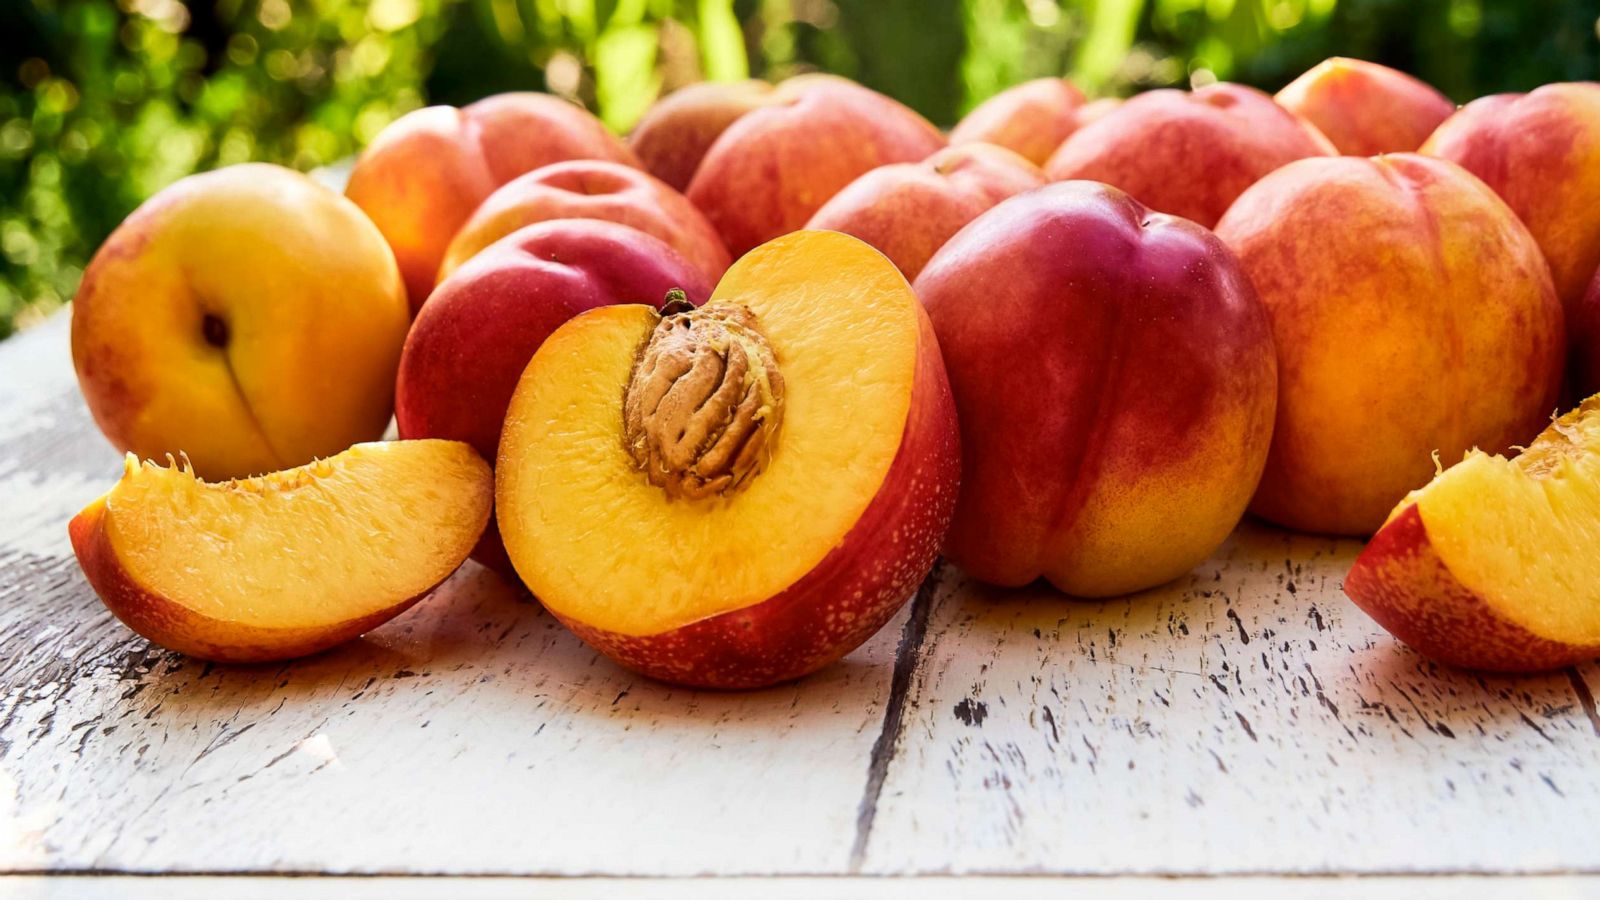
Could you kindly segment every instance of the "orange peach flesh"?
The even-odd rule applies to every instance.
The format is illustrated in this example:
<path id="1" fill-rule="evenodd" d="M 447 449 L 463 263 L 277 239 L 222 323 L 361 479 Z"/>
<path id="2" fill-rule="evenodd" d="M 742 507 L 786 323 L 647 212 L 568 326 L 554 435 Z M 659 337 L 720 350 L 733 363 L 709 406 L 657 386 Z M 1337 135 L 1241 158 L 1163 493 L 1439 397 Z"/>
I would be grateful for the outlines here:
<path id="1" fill-rule="evenodd" d="M 141 464 L 130 454 L 120 482 L 71 521 L 69 531 L 81 566 L 108 608 L 133 629 L 158 644 L 202 658 L 234 662 L 280 659 L 315 652 L 354 637 L 406 609 L 464 562 L 489 520 L 493 477 L 486 463 L 466 443 L 424 440 L 357 445 L 333 457 L 257 478 L 208 484 L 186 468 Z"/>
<path id="2" fill-rule="evenodd" d="M 1350 596 L 1380 623 L 1427 656 L 1462 667 L 1497 670 L 1532 670 L 1553 668 L 1600 656 L 1600 556 L 1593 550 L 1600 539 L 1600 395 L 1554 422 L 1526 450 L 1512 459 L 1475 451 L 1403 500 L 1357 562 L 1345 585 Z"/>
<path id="3" fill-rule="evenodd" d="M 766 601 L 802 579 L 842 542 L 878 492 L 897 454 L 907 421 L 923 332 L 921 310 L 907 283 L 881 255 L 852 238 L 830 232 L 799 232 L 765 245 L 732 267 L 711 300 L 747 305 L 775 352 L 786 389 L 784 419 L 767 465 L 738 492 L 707 500 L 671 499 L 640 472 L 621 441 L 623 391 L 638 353 L 659 318 L 648 306 L 616 306 L 592 310 L 568 322 L 546 340 L 525 371 L 505 422 L 497 471 L 498 518 L 504 541 L 522 579 L 555 615 L 593 630 L 628 636 L 656 635 Z"/>

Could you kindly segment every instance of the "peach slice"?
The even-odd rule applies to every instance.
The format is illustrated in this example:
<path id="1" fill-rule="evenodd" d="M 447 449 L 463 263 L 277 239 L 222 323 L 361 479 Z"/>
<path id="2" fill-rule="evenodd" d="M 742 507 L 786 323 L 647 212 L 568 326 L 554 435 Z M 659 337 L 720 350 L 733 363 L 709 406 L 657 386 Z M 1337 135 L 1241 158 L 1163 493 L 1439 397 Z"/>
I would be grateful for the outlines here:
<path id="1" fill-rule="evenodd" d="M 359 444 L 335 456 L 292 469 L 243 480 L 207 483 L 185 466 L 162 467 L 128 455 L 122 477 L 109 492 L 86 507 L 69 524 L 70 539 L 83 571 L 108 608 L 131 629 L 155 643 L 196 657 L 223 662 L 258 662 L 310 655 L 356 637 L 403 612 L 452 573 L 466 559 L 488 522 L 492 500 L 492 475 L 486 462 L 466 443 L 439 440 Z"/>
<path id="2" fill-rule="evenodd" d="M 1425 656 L 1460 668 L 1501 671 L 1540 671 L 1600 657 L 1600 509 L 1600 398 L 1597 394 L 1554 422 L 1514 459 L 1474 451 L 1401 502 L 1356 561 L 1344 584 L 1347 594 L 1385 629 Z"/>
<path id="3" fill-rule="evenodd" d="M 521 378 L 504 423 L 497 467 L 497 517 L 506 548 L 519 575 L 550 611 L 592 645 L 624 665 L 663 680 L 710 687 L 756 687 L 803 676 L 845 655 L 888 621 L 931 567 L 954 508 L 960 455 L 954 405 L 931 324 L 909 285 L 886 258 L 857 239 L 836 232 L 800 231 L 764 244 L 733 265 L 705 307 L 669 303 L 663 316 L 647 305 L 594 308 L 568 321 L 543 342 Z"/>

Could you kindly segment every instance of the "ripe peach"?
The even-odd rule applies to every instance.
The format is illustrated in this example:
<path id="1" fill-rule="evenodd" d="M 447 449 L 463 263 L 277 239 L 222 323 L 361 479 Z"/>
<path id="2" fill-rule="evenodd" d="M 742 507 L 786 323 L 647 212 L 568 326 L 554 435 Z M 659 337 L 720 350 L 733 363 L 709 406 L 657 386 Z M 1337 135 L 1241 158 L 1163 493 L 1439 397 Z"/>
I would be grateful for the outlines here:
<path id="1" fill-rule="evenodd" d="M 464 560 L 490 518 L 493 485 L 489 467 L 468 445 L 448 440 L 362 444 L 302 467 L 240 481 L 206 483 L 186 467 L 162 468 L 129 455 L 119 483 L 71 520 L 69 531 L 74 551 L 89 581 L 110 610 L 134 631 L 158 644 L 196 657 L 225 662 L 259 662 L 308 655 L 347 641 L 400 614 L 449 576 Z"/>
<path id="2" fill-rule="evenodd" d="M 1187 218 L 1212 228 L 1238 195 L 1263 176 L 1296 159 L 1336 153 L 1331 143 L 1308 123 L 1274 103 L 1269 96 L 1253 88 L 1226 83 L 1207 86 L 1191 93 L 1171 89 L 1151 91 L 1133 98 L 1074 132 L 1046 163 L 1046 174 L 1054 180 L 1087 179 L 1114 185 L 1152 209 Z"/>
<path id="3" fill-rule="evenodd" d="M 737 256 L 768 240 L 802 227 L 828 199 L 860 175 L 883 164 L 920 161 L 944 146 L 944 137 L 922 117 L 890 98 L 841 79 L 827 76 L 791 79 L 776 87 L 769 104 L 740 116 L 716 139 L 699 165 L 686 193 L 718 230 L 730 252 Z"/>
<path id="4" fill-rule="evenodd" d="M 610 306 L 582 313 L 553 333 L 527 366 L 508 412 L 497 467 L 498 520 L 516 570 L 545 606 L 589 643 L 620 663 L 662 680 L 712 687 L 757 687 L 799 677 L 843 656 L 882 626 L 905 601 L 933 563 L 954 503 L 960 464 L 955 414 L 937 343 L 915 294 L 885 257 L 856 239 L 833 232 L 801 231 L 764 245 L 734 264 L 705 307 Z"/>
<path id="5" fill-rule="evenodd" d="M 1379 64 L 1334 56 L 1307 71 L 1279 92 L 1275 98 L 1280 105 L 1311 122 L 1328 137 L 1342 155 L 1366 156 L 1417 150 L 1433 131 L 1455 111 L 1455 106 L 1447 97 L 1426 83 L 1403 72 Z"/>
<path id="6" fill-rule="evenodd" d="M 497 187 L 525 172 L 568 159 L 604 159 L 638 166 L 637 159 L 600 121 L 580 107 L 546 94 L 508 93 L 487 98 L 462 108 L 439 106 L 413 111 L 390 124 L 361 154 L 350 177 L 345 194 L 366 212 L 392 247 L 408 292 L 413 315 L 433 289 L 444 253 L 458 229 Z"/>
<path id="7" fill-rule="evenodd" d="M 994 144 L 1014 151 L 1036 165 L 1043 165 L 1072 132 L 1081 125 L 1078 114 L 1085 104 L 1085 97 L 1070 81 L 1060 78 L 1048 77 L 1028 81 L 999 92 L 970 111 L 950 133 L 950 142 L 954 145 L 976 142 Z"/>
<path id="8" fill-rule="evenodd" d="M 1489 184 L 1529 227 L 1551 268 L 1558 294 L 1570 314 L 1600 266 L 1600 83 L 1549 84 L 1530 93 L 1494 95 L 1469 103 L 1444 123 L 1423 145 L 1421 152 L 1456 162 Z"/>
<path id="9" fill-rule="evenodd" d="M 1554 669 L 1600 657 L 1600 561 L 1593 549 L 1600 540 L 1600 397 L 1592 397 L 1552 424 L 1513 460 L 1475 451 L 1403 500 L 1356 561 L 1344 584 L 1349 597 L 1387 630 L 1423 655 L 1447 664 L 1472 669 L 1521 672 Z"/>
<path id="10" fill-rule="evenodd" d="M 856 236 L 882 251 L 908 279 L 914 279 L 935 251 L 971 220 L 1007 197 L 1044 185 L 1044 173 L 1021 156 L 997 146 L 975 142 L 946 148 L 918 163 L 891 164 L 867 172 L 835 195 L 811 219 L 806 228 L 834 230 Z"/>
<path id="11" fill-rule="evenodd" d="M 1140 590 L 1174 579 L 1207 557 L 1235 527 L 1255 487 L 1270 441 L 1276 386 L 1275 361 L 1266 315 L 1233 256 L 1212 233 L 1190 221 L 1151 212 L 1117 189 L 1088 182 L 1059 183 L 1009 199 L 974 220 L 937 253 L 916 281 L 944 352 L 960 418 L 964 460 L 962 489 L 945 553 L 975 577 L 1002 585 L 1023 585 L 1043 576 L 1066 593 L 1104 597 Z"/>
<path id="12" fill-rule="evenodd" d="M 686 198 L 653 176 L 629 166 L 601 160 L 573 160 L 546 166 L 515 178 L 492 193 L 459 230 L 447 249 L 440 271 L 440 281 L 488 245 L 526 225 L 554 219 L 602 219 L 629 226 L 661 239 L 714 281 L 732 262 L 716 231 Z"/>
<path id="13" fill-rule="evenodd" d="M 689 85 L 672 92 L 652 106 L 630 134 L 629 145 L 649 172 L 678 191 L 685 191 L 706 152 L 729 125 L 748 112 L 770 103 L 774 87 L 764 81 L 748 80 L 736 82 L 702 82 Z"/>
<path id="14" fill-rule="evenodd" d="M 1355 535 L 1371 534 L 1400 497 L 1425 483 L 1433 470 L 1430 453 L 1454 457 L 1476 446 L 1495 452 L 1532 438 L 1558 403 L 1564 346 L 1562 314 L 1536 243 L 1508 208 L 1481 182 L 1453 164 L 1411 153 L 1369 158 L 1306 159 L 1272 174 L 1242 195 L 1217 228 L 1219 236 L 1235 250 L 1269 310 L 1279 357 L 1279 406 L 1273 446 L 1252 510 L 1267 519 L 1300 530 Z"/>
<path id="15" fill-rule="evenodd" d="M 681 289 L 696 302 L 711 294 L 711 279 L 661 241 L 635 229 L 603 220 L 552 220 L 524 228 L 485 249 L 443 282 L 417 317 L 403 348 L 395 392 L 396 419 L 401 438 L 445 438 L 467 442 L 492 461 L 499 445 L 502 422 L 518 380 L 536 350 L 557 327 L 580 312 L 599 306 L 621 303 L 660 304 L 670 290 Z M 508 575 L 511 569 L 492 526 L 474 558 Z"/>
<path id="16" fill-rule="evenodd" d="M 381 235 L 351 202 L 298 173 L 275 166 L 251 163 L 184 178 L 140 206 L 103 244 L 86 270 L 72 309 L 72 352 L 82 393 L 97 423 L 116 448 L 150 458 L 184 451 L 202 477 L 218 479 L 254 475 L 300 464 L 383 434 L 392 408 L 393 378 L 409 319 L 396 264 Z"/>

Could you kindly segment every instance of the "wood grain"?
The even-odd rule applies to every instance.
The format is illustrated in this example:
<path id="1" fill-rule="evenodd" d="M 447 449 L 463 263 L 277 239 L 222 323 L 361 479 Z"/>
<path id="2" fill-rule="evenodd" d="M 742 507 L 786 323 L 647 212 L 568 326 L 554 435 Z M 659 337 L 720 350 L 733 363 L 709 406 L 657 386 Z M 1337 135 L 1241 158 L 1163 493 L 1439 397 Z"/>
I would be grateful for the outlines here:
<path id="1" fill-rule="evenodd" d="M 1005 591 L 968 583 L 957 572 L 934 609 L 906 708 L 913 711 L 886 784 L 867 852 L 868 872 L 1056 872 L 1102 874 L 1544 872 L 1600 869 L 1600 851 L 1587 824 L 1600 818 L 1600 730 L 1574 685 L 1595 682 L 1595 670 L 1518 678 L 1479 676 L 1435 667 L 1393 641 L 1343 597 L 1340 582 L 1360 544 L 1292 535 L 1248 522 L 1213 559 L 1177 584 L 1122 600 L 1080 603 L 1041 589 Z"/>

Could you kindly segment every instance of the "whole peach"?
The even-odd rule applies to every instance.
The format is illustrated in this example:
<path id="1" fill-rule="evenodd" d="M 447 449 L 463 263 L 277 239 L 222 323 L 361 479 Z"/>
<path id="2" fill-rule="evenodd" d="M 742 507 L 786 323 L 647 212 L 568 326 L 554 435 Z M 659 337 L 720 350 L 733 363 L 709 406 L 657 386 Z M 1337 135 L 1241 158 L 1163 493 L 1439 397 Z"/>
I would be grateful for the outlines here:
<path id="1" fill-rule="evenodd" d="M 947 148 L 918 163 L 903 163 L 883 166 L 866 173 L 837 194 L 814 215 L 806 227 L 838 231 L 858 237 L 885 254 L 909 280 L 915 279 L 928 260 L 948 239 L 978 215 L 1008 197 L 1046 184 L 1043 173 L 1033 164 L 1009 150 L 993 145 L 973 142 Z"/>
<path id="2" fill-rule="evenodd" d="M 886 96 L 833 76 L 790 79 L 777 87 L 773 103 L 744 114 L 721 134 L 703 158 L 686 193 L 718 230 L 730 252 L 738 256 L 768 240 L 801 228 L 828 199 L 860 175 L 884 164 L 921 161 L 945 145 L 944 137 L 921 116 Z"/>
<path id="3" fill-rule="evenodd" d="M 1502 197 L 1530 229 L 1550 266 L 1558 294 L 1569 312 L 1581 298 L 1600 262 L 1600 83 L 1549 84 L 1527 94 L 1504 94 L 1476 99 L 1443 123 L 1422 147 L 1421 152 L 1456 162 L 1482 179 Z"/>
<path id="4" fill-rule="evenodd" d="M 1077 115 L 1085 104 L 1084 95 L 1070 81 L 1061 78 L 1047 77 L 1024 82 L 997 93 L 969 112 L 950 133 L 951 144 L 978 142 L 994 144 L 1014 151 L 1036 165 L 1043 165 L 1067 137 L 1082 124 Z"/>
<path id="5" fill-rule="evenodd" d="M 945 553 L 975 577 L 1004 585 L 1022 585 L 1043 576 L 1068 594 L 1103 596 L 1137 591 L 1174 579 L 1207 557 L 1235 527 L 1256 485 L 1270 442 L 1276 387 L 1275 361 L 1266 314 L 1232 254 L 1210 231 L 1184 219 L 1153 213 L 1116 188 L 1086 181 L 1050 185 L 1004 201 L 969 224 L 936 254 L 914 284 L 933 321 L 955 395 L 963 450 L 962 487 Z"/>
<path id="6" fill-rule="evenodd" d="M 575 218 L 602 219 L 633 227 L 662 240 L 715 281 L 732 261 L 715 230 L 691 202 L 663 182 L 636 168 L 603 160 L 571 160 L 536 169 L 507 182 L 488 197 L 459 230 L 447 249 L 438 277 L 441 281 L 467 260 L 498 239 L 526 225 L 554 219 Z"/>
<path id="7" fill-rule="evenodd" d="M 744 114 L 772 102 L 773 86 L 764 81 L 747 80 L 735 82 L 701 82 L 688 85 L 670 93 L 653 105 L 630 134 L 629 146 L 649 172 L 678 191 L 686 191 L 705 153 L 727 127 Z"/>
<path id="8" fill-rule="evenodd" d="M 1283 168 L 1244 193 L 1217 228 L 1238 255 L 1270 313 L 1279 359 L 1279 406 L 1271 454 L 1251 510 L 1277 523 L 1306 531 L 1356 535 L 1372 534 L 1406 492 L 1423 486 L 1435 471 L 1434 455 L 1452 462 L 1474 446 L 1495 453 L 1534 437 L 1557 406 L 1564 354 L 1562 313 L 1537 246 L 1526 229 L 1488 187 L 1454 164 L 1413 154 L 1369 158 L 1346 157 L 1305 160 Z"/>
<path id="9" fill-rule="evenodd" d="M 404 279 L 413 314 L 432 291 L 445 250 L 461 225 L 494 189 L 520 174 L 563 159 L 595 158 L 637 165 L 637 159 L 599 120 L 578 106 L 552 96 L 535 93 L 510 93 L 492 96 L 462 108 L 434 106 L 409 113 L 387 126 L 359 156 L 346 188 L 346 195 L 365 211 L 391 245 Z"/>
<path id="10" fill-rule="evenodd" d="M 1307 71 L 1279 92 L 1275 98 L 1280 105 L 1311 122 L 1329 138 L 1341 154 L 1359 156 L 1415 151 L 1455 109 L 1455 104 L 1432 86 L 1403 72 L 1379 64 L 1334 56 Z"/>
<path id="11" fill-rule="evenodd" d="M 148 459 L 183 453 L 202 477 L 213 480 L 250 476 L 299 465 L 381 436 L 391 416 L 394 374 L 410 318 L 395 261 L 379 232 L 351 202 L 299 173 L 266 164 L 245 164 L 187 177 L 158 193 L 127 218 L 102 245 L 86 270 L 72 306 L 72 357 L 89 411 L 114 447 Z"/>
<path id="12" fill-rule="evenodd" d="M 1274 103 L 1269 96 L 1253 88 L 1223 82 L 1194 91 L 1158 90 L 1136 96 L 1074 132 L 1046 163 L 1046 175 L 1055 180 L 1082 179 L 1100 181 L 1123 189 L 1152 209 L 1185 217 L 1211 228 L 1239 194 L 1262 177 L 1295 159 L 1336 153 L 1331 143 L 1308 123 Z"/>

